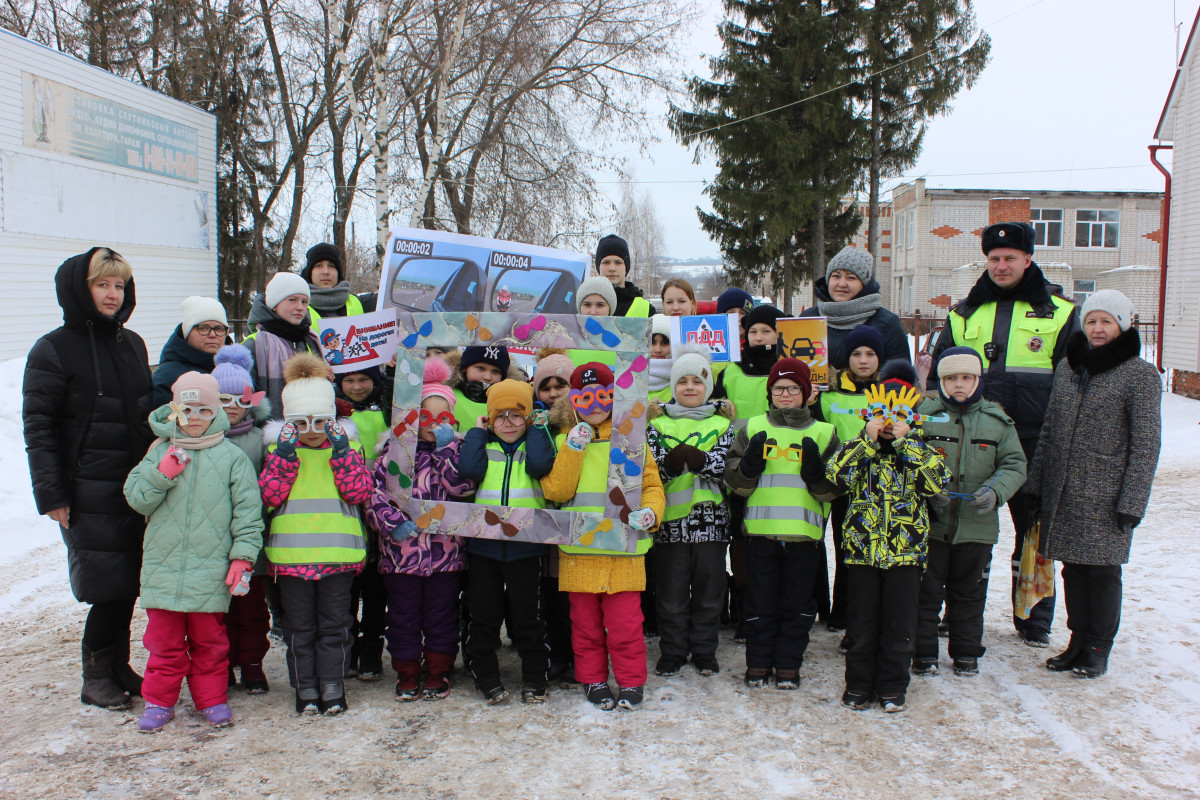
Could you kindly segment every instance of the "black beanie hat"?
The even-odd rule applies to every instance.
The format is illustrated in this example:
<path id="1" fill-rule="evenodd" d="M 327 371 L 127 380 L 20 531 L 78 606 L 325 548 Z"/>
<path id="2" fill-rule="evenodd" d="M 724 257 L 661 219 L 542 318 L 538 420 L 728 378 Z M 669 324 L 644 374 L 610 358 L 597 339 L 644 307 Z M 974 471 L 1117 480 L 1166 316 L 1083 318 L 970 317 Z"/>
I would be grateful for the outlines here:
<path id="1" fill-rule="evenodd" d="M 1029 223 L 1021 222 L 1004 222 L 990 225 L 983 230 L 981 237 L 981 246 L 985 257 L 993 249 L 1004 247 L 1010 247 L 1032 255 L 1034 251 L 1034 245 L 1036 234 L 1034 229 Z"/>
<path id="2" fill-rule="evenodd" d="M 309 249 L 306 255 L 306 267 L 302 270 L 301 275 L 308 283 L 312 284 L 311 272 L 313 268 L 318 262 L 327 260 L 333 263 L 337 270 L 339 283 L 345 279 L 345 271 L 340 252 L 335 245 L 328 243 L 320 243 Z"/>
<path id="3" fill-rule="evenodd" d="M 510 357 L 506 346 L 498 345 L 490 346 L 469 346 L 464 349 L 460 362 L 460 372 L 465 376 L 467 368 L 473 364 L 484 363 L 497 367 L 501 373 L 501 379 L 506 378 L 510 367 Z"/>
<path id="4" fill-rule="evenodd" d="M 601 261 L 608 256 L 618 256 L 624 261 L 626 279 L 632 267 L 630 253 L 627 242 L 622 238 L 614 234 L 610 234 L 600 239 L 597 245 L 594 257 L 597 269 Z"/>
<path id="5" fill-rule="evenodd" d="M 882 335 L 876 328 L 866 324 L 855 326 L 846 337 L 843 343 L 840 355 L 842 361 L 848 362 L 850 355 L 860 347 L 866 346 L 874 352 L 882 364 L 885 354 L 885 347 Z"/>
<path id="6" fill-rule="evenodd" d="M 890 383 L 900 383 L 920 391 L 918 375 L 912 364 L 902 358 L 887 361 L 880 369 L 877 380 L 887 388 L 896 388 L 886 386 Z"/>
<path id="7" fill-rule="evenodd" d="M 745 315 L 741 321 L 741 325 L 744 331 L 748 333 L 751 327 L 755 324 L 763 323 L 774 329 L 776 329 L 776 321 L 780 318 L 784 316 L 783 312 L 771 305 L 761 305 L 754 308 Z"/>

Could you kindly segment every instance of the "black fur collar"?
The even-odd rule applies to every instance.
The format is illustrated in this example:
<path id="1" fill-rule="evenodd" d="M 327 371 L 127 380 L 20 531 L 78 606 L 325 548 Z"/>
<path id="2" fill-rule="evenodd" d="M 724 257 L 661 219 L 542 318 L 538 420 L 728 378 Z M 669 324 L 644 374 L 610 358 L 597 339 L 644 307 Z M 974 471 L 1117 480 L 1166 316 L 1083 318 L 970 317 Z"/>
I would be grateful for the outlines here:
<path id="1" fill-rule="evenodd" d="M 1019 283 L 1011 289 L 1005 290 L 997 286 L 986 271 L 976 282 L 965 299 L 958 305 L 958 311 L 964 318 L 968 318 L 980 307 L 990 302 L 1009 301 L 1024 301 L 1040 311 L 1054 308 L 1051 298 L 1053 289 L 1061 288 L 1048 282 L 1036 262 L 1032 262 Z"/>
<path id="2" fill-rule="evenodd" d="M 1074 332 L 1068 341 L 1067 348 L 1068 362 L 1073 371 L 1078 373 L 1082 371 L 1093 376 L 1111 369 L 1130 359 L 1140 355 L 1141 341 L 1137 328 L 1132 327 L 1119 335 L 1112 341 L 1100 347 L 1091 347 L 1085 334 L 1081 331 Z"/>

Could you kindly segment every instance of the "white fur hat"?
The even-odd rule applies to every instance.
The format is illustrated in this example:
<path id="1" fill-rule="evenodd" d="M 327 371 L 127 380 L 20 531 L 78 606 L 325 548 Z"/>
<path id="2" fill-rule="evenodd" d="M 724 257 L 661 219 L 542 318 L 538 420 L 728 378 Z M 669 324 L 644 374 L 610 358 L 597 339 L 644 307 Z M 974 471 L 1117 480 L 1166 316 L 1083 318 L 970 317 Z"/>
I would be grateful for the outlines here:
<path id="1" fill-rule="evenodd" d="M 264 299 L 266 306 L 272 310 L 288 297 L 298 294 L 311 297 L 309 284 L 297 273 L 282 271 L 275 274 L 266 287 Z"/>
<path id="2" fill-rule="evenodd" d="M 1102 311 L 1112 316 L 1123 332 L 1129 330 L 1133 322 L 1134 310 L 1132 302 L 1123 294 L 1117 290 L 1108 289 L 1094 292 L 1083 304 L 1080 315 L 1081 323 L 1091 311 Z"/>
<path id="3" fill-rule="evenodd" d="M 196 325 L 208 321 L 217 321 L 228 328 L 226 311 L 220 302 L 214 299 L 200 296 L 191 296 L 184 299 L 181 304 L 182 333 L 185 340 Z"/>

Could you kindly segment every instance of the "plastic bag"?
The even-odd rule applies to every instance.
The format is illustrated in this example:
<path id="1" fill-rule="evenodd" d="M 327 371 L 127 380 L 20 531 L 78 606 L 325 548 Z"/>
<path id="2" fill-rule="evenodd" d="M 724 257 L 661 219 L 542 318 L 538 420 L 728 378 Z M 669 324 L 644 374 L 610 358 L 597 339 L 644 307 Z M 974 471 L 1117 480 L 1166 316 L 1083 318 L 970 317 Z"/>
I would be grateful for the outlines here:
<path id="1" fill-rule="evenodd" d="M 1054 562 L 1039 554 L 1040 522 L 1034 524 L 1024 537 L 1016 597 L 1014 603 L 1014 614 L 1021 619 L 1027 619 L 1032 609 L 1042 598 L 1054 596 Z"/>

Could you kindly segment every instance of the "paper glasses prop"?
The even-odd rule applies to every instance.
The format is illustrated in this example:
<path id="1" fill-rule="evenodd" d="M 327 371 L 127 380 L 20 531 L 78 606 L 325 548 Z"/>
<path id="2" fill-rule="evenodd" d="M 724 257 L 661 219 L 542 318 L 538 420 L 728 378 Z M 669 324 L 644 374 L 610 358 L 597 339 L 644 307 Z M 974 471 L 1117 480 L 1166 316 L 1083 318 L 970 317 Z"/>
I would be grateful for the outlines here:
<path id="1" fill-rule="evenodd" d="M 639 538 L 648 536 L 624 525 L 621 514 L 640 507 L 646 428 L 649 320 L 643 318 L 601 317 L 494 312 L 472 313 L 417 313 L 396 309 L 400 343 L 396 374 L 417 379 L 397 379 L 393 398 L 392 429 L 388 445 L 387 494 L 420 528 L 454 536 L 524 541 L 634 552 Z M 492 506 L 483 504 L 420 500 L 411 498 L 415 448 L 420 418 L 421 380 L 427 346 L 460 347 L 477 345 L 532 348 L 551 347 L 615 352 L 612 427 L 606 497 L 602 513 Z"/>
<path id="2" fill-rule="evenodd" d="M 856 415 L 867 421 L 878 418 L 883 420 L 889 425 L 900 421 L 912 426 L 917 426 L 929 421 L 938 422 L 948 421 L 949 417 L 945 414 L 933 416 L 916 413 L 914 409 L 921 398 L 921 393 L 910 387 L 904 387 L 900 390 L 890 389 L 885 391 L 883 385 L 877 384 L 868 388 L 865 394 L 867 405 L 864 409 L 846 408 L 833 404 L 831 409 L 834 413 Z"/>

